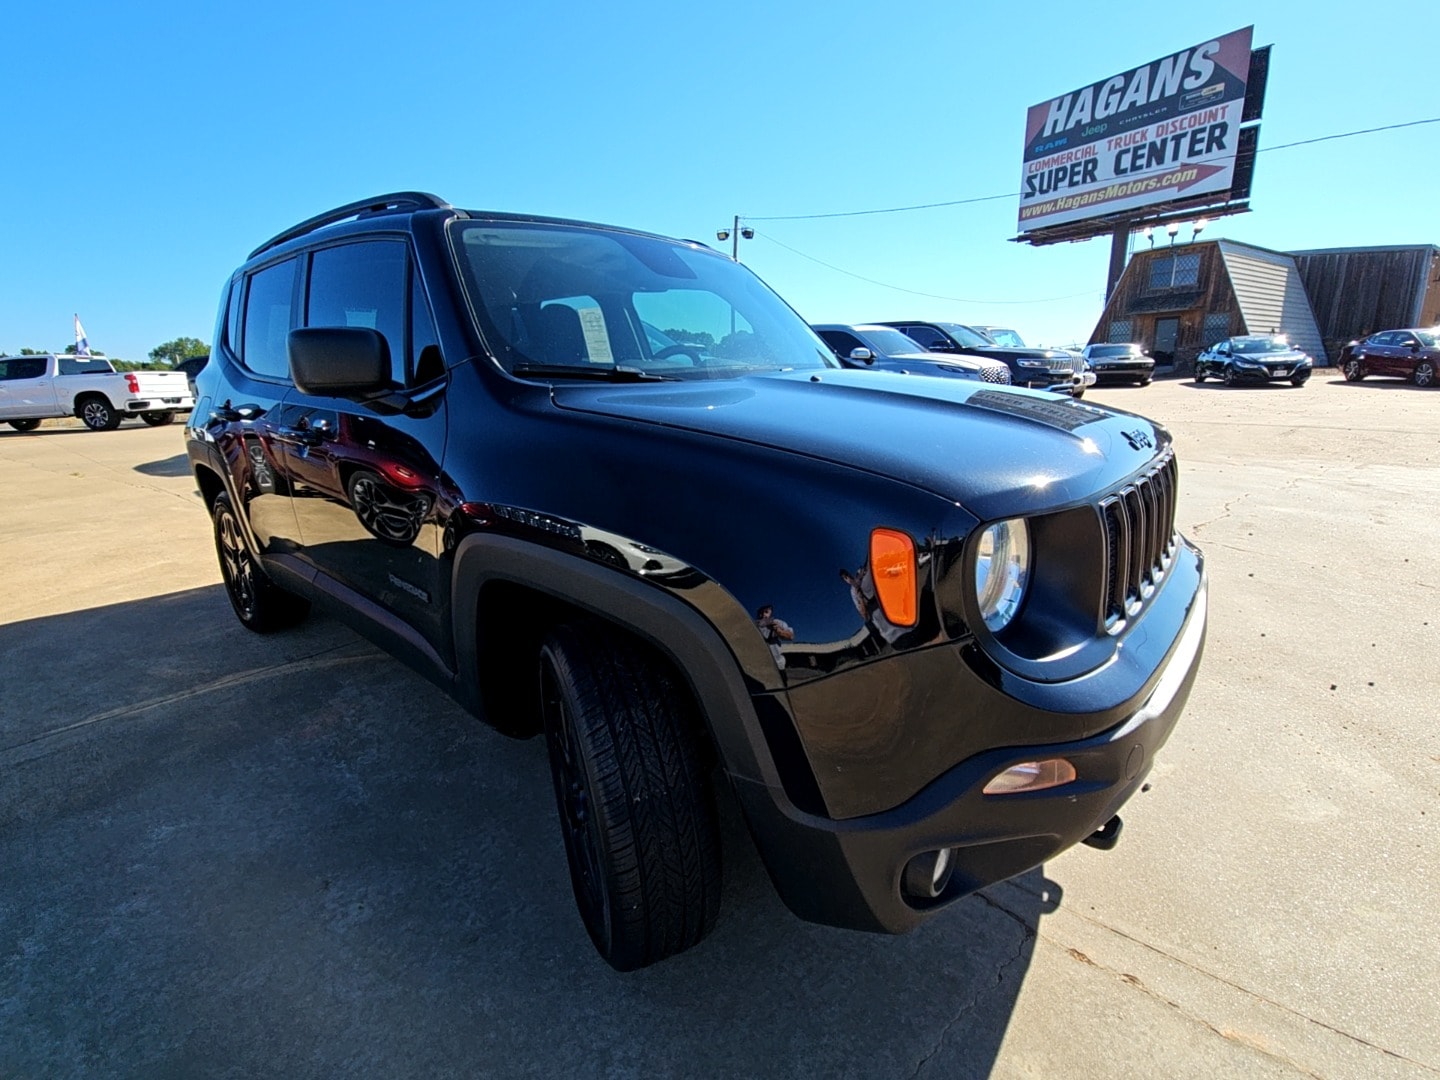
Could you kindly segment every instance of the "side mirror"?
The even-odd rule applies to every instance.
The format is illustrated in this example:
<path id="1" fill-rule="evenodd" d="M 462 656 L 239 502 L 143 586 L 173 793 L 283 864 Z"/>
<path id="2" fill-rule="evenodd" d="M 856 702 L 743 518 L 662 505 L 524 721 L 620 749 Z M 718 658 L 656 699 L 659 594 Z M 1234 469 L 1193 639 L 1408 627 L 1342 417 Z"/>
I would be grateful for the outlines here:
<path id="1" fill-rule="evenodd" d="M 311 328 L 293 329 L 288 335 L 287 344 L 291 376 L 297 388 L 304 394 L 349 397 L 360 397 L 388 389 L 390 385 L 390 355 L 385 336 L 370 328 Z"/>
<path id="2" fill-rule="evenodd" d="M 874 355 L 870 349 L 863 347 L 858 347 L 851 350 L 849 357 L 851 360 L 864 362 L 868 364 L 873 364 L 874 360 Z"/>

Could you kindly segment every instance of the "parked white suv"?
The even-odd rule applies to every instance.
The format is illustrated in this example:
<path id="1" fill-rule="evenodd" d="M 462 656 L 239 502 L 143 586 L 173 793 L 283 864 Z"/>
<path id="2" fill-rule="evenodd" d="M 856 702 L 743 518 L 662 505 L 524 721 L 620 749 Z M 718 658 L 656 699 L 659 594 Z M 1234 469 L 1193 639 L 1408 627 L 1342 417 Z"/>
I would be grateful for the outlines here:
<path id="1" fill-rule="evenodd" d="M 189 411 L 195 403 L 185 373 L 177 371 L 142 371 L 117 373 L 108 359 L 57 354 L 36 354 L 0 357 L 0 419 L 21 432 L 35 429 L 42 419 L 77 415 L 91 431 L 114 430 L 126 415 L 138 415 L 147 425 L 158 426 L 170 423 L 177 412 Z"/>

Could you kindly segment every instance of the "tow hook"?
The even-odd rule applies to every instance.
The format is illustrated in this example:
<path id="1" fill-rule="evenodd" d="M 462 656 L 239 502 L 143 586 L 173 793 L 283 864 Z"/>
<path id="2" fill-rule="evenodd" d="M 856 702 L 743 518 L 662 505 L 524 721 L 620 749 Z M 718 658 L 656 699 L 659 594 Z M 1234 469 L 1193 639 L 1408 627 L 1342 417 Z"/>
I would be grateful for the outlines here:
<path id="1" fill-rule="evenodd" d="M 1085 839 L 1083 843 L 1098 849 L 1107 851 L 1112 849 L 1117 845 L 1124 824 L 1117 814 L 1099 829 Z"/>

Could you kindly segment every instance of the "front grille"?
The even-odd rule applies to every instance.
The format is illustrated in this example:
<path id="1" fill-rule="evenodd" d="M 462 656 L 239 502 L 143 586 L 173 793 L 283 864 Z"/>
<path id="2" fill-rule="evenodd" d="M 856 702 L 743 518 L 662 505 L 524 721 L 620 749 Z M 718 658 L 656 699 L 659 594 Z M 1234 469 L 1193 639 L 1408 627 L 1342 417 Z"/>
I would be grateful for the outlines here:
<path id="1" fill-rule="evenodd" d="M 1103 499 L 1099 506 L 1106 537 L 1105 624 L 1110 633 L 1116 632 L 1137 613 L 1163 579 L 1174 558 L 1177 542 L 1174 523 L 1178 485 L 1178 467 L 1173 454 L 1167 453 L 1163 460 L 1148 473 L 1118 492 Z"/>
<path id="2" fill-rule="evenodd" d="M 1074 370 L 1071 359 L 1067 356 L 1061 357 L 1052 357 L 1047 360 L 1048 370 L 1055 372 L 1068 373 Z"/>

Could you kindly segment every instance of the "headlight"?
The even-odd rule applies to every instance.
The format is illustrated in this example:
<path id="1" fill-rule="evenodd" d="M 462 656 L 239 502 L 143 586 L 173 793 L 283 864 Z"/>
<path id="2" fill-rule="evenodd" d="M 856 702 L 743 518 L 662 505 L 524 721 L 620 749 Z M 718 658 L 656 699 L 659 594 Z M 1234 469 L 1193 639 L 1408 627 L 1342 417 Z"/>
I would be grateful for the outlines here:
<path id="1" fill-rule="evenodd" d="M 1010 623 L 1020 606 L 1027 586 L 1030 551 L 1027 526 L 1024 520 L 1016 518 L 989 525 L 981 535 L 977 549 L 975 574 L 976 596 L 983 620 L 991 632 L 997 632 Z"/>
<path id="2" fill-rule="evenodd" d="M 1043 360 L 1025 359 L 1021 359 L 1017 361 L 1017 365 L 1021 367 L 1032 368 L 1045 368 L 1049 365 Z"/>

